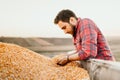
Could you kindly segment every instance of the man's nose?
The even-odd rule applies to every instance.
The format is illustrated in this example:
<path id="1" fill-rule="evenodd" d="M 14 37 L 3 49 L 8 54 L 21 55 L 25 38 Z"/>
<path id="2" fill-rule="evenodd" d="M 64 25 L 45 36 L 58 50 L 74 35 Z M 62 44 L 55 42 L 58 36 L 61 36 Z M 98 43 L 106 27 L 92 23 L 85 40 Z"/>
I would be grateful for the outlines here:
<path id="1" fill-rule="evenodd" d="M 64 31 L 65 35 L 67 31 L 65 29 Z"/>

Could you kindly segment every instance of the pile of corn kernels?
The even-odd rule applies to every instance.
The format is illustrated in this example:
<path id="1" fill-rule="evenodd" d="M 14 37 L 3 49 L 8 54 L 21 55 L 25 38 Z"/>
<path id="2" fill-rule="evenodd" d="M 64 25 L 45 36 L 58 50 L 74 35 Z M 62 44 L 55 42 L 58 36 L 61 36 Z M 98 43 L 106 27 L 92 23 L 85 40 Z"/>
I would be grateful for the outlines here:
<path id="1" fill-rule="evenodd" d="M 56 58 L 50 58 L 39 54 L 33 51 L 23 47 L 13 44 L 8 43 L 4 43 L 0 42 L 0 80 L 90 80 L 88 72 L 84 69 L 80 67 L 78 63 L 74 61 L 75 62 L 71 62 L 64 66 L 60 66 L 55 63 Z"/>

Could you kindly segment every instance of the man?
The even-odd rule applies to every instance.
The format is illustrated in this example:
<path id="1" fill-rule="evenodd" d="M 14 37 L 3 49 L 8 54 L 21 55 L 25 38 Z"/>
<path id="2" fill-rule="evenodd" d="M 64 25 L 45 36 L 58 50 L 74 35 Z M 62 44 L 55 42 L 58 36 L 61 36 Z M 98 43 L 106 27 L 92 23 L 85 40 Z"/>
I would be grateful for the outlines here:
<path id="1" fill-rule="evenodd" d="M 90 59 L 91 58 L 97 59 L 110 60 L 114 60 L 114 58 L 109 47 L 108 46 L 108 45 L 102 33 L 97 26 L 92 20 L 86 18 L 82 19 L 77 17 L 74 13 L 74 12 L 68 9 L 64 10 L 63 10 L 59 12 L 54 20 L 55 25 L 56 24 L 63 30 L 65 34 L 71 34 L 73 37 L 73 41 L 76 48 L 76 52 L 73 52 L 73 54 L 69 54 L 62 57 L 58 60 L 58 64 L 63 65 L 69 62 L 69 61 L 86 60 Z"/>

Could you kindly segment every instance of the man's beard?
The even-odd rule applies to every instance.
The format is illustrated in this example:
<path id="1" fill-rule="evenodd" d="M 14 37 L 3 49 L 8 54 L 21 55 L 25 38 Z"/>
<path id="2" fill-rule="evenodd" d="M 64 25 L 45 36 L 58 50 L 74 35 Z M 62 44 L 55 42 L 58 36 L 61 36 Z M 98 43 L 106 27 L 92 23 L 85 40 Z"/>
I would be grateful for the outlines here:
<path id="1" fill-rule="evenodd" d="M 73 30 L 73 35 L 72 36 L 74 37 L 76 33 L 76 27 L 74 25 Z"/>
<path id="2" fill-rule="evenodd" d="M 70 23 L 69 23 L 73 31 L 72 30 L 72 35 L 74 38 L 76 31 L 76 27 L 74 26 Z"/>

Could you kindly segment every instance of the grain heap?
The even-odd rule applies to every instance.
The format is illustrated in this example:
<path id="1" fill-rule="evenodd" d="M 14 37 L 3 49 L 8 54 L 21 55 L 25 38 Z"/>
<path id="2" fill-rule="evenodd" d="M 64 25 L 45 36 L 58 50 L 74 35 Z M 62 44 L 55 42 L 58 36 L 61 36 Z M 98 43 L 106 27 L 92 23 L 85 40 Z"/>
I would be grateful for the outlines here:
<path id="1" fill-rule="evenodd" d="M 55 58 L 52 59 L 48 57 L 44 56 L 30 50 L 20 46 L 13 44 L 4 43 L 0 42 L 0 80 L 89 80 L 89 76 L 86 70 L 83 69 L 77 66 L 79 65 L 75 62 L 72 62 L 64 66 L 59 66 L 54 62 Z"/>

